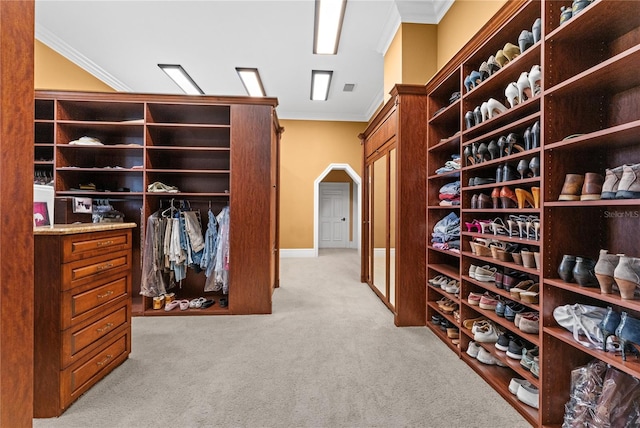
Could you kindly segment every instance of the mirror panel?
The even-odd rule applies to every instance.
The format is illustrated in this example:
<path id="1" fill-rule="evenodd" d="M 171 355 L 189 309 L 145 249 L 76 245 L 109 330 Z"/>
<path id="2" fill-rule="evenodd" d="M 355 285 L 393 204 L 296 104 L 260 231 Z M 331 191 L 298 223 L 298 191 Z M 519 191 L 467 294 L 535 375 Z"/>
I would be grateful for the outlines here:
<path id="1" fill-rule="evenodd" d="M 387 157 L 383 156 L 374 162 L 373 171 L 372 200 L 372 234 L 373 266 L 373 284 L 383 296 L 388 297 L 386 275 L 387 220 L 386 216 L 387 206 Z"/>
<path id="2" fill-rule="evenodd" d="M 396 303 L 395 265 L 396 229 L 396 150 L 395 148 L 390 151 L 389 158 L 389 179 L 390 183 L 389 188 L 389 295 L 389 302 L 395 309 Z"/>

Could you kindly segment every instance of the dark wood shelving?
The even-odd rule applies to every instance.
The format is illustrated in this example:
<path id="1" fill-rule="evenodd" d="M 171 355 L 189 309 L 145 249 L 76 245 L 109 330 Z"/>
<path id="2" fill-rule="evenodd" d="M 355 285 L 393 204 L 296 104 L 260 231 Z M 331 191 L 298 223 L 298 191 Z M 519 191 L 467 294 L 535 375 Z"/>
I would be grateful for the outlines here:
<path id="1" fill-rule="evenodd" d="M 589 207 L 624 206 L 631 206 L 640 205 L 640 199 L 600 199 L 602 200 L 584 201 L 545 201 L 544 204 L 545 207 L 556 207 L 554 208 L 565 207 L 569 208 L 582 207 L 586 208 Z"/>
<path id="2" fill-rule="evenodd" d="M 448 250 L 440 249 L 430 246 L 426 247 L 430 250 L 434 251 L 451 256 L 458 258 L 460 257 L 460 253 L 453 251 Z"/>
<path id="3" fill-rule="evenodd" d="M 508 320 L 505 318 L 497 316 L 494 311 L 486 310 L 483 309 L 478 306 L 470 305 L 462 298 L 462 304 L 472 309 L 482 316 L 483 316 L 494 322 L 496 324 L 504 329 L 509 331 L 526 340 L 534 345 L 539 346 L 540 342 L 539 335 L 536 335 L 523 332 L 517 328 L 513 322 Z"/>
<path id="4" fill-rule="evenodd" d="M 513 162 L 514 164 L 521 159 L 537 156 L 541 156 L 541 149 L 538 148 L 515 153 L 492 160 L 486 160 L 483 162 L 462 167 L 462 169 L 470 174 L 470 171 L 492 167 L 496 167 L 508 162 Z M 513 180 L 509 181 L 496 183 L 501 185 L 514 183 L 514 181 L 517 185 L 520 180 Z M 480 186 L 471 186 L 471 188 L 478 187 Z M 535 178 L 540 179 L 539 177 L 533 177 Z"/>
<path id="5" fill-rule="evenodd" d="M 447 106 L 430 119 L 429 122 L 430 125 L 436 125 L 439 123 L 446 123 L 452 120 L 457 119 L 459 120 L 460 108 L 459 106 L 461 101 L 459 99 L 453 103 Z"/>
<path id="6" fill-rule="evenodd" d="M 469 236 L 473 238 L 488 238 L 506 242 L 512 242 L 536 247 L 540 247 L 542 244 L 542 242 L 534 240 L 522 238 L 515 236 L 510 237 L 504 235 L 489 233 L 468 232 L 464 231 L 466 232 L 462 232 L 462 236 Z"/>
<path id="7" fill-rule="evenodd" d="M 428 177 L 429 180 L 438 179 L 448 179 L 446 180 L 455 179 L 459 179 L 460 177 L 461 171 L 459 170 L 454 170 L 440 174 L 435 174 Z"/>
<path id="8" fill-rule="evenodd" d="M 443 150 L 444 151 L 452 151 L 457 152 L 459 146 L 460 140 L 460 134 L 459 132 L 450 137 L 441 139 L 440 142 L 433 146 L 428 148 L 430 152 Z"/>
<path id="9" fill-rule="evenodd" d="M 501 266 L 508 269 L 515 270 L 534 275 L 539 276 L 541 272 L 533 268 L 528 268 L 518 264 L 510 262 L 504 262 L 494 258 L 490 257 L 479 256 L 467 251 L 463 251 L 462 254 L 463 256 L 478 260 L 483 262 L 488 263 L 495 265 Z"/>
<path id="10" fill-rule="evenodd" d="M 136 296 L 135 315 L 156 315 L 271 314 L 271 296 L 279 280 L 278 222 L 277 205 L 279 191 L 277 187 L 280 128 L 275 110 L 276 98 L 226 97 L 143 94 L 36 91 L 36 142 L 50 142 L 56 159 L 51 163 L 57 199 L 67 203 L 72 195 L 108 200 L 128 218 L 140 224 L 134 231 L 132 296 Z M 205 310 L 169 311 L 153 311 L 150 297 L 140 296 L 142 255 L 140 240 L 147 218 L 170 200 L 188 201 L 191 208 L 205 214 L 209 208 L 218 213 L 224 206 L 231 205 L 231 218 L 230 259 L 244 260 L 242 264 L 230 264 L 229 306 L 225 308 L 214 306 Z M 180 289 L 185 296 L 199 296 L 203 292 L 204 276 L 189 272 Z M 147 192 L 147 185 L 155 181 L 178 186 L 179 192 Z M 100 189 L 130 188 L 131 192 L 75 190 L 79 183 L 93 182 Z M 83 136 L 99 138 L 103 145 L 71 145 L 67 143 Z M 69 204 L 63 213 L 65 222 L 71 218 Z M 36 144 L 37 152 L 44 144 Z M 233 199 L 228 190 L 234 189 Z"/>
<path id="11" fill-rule="evenodd" d="M 503 132 L 496 130 L 505 129 L 503 130 L 512 129 L 513 123 L 526 122 L 530 121 L 531 116 L 539 115 L 541 96 L 536 96 L 526 101 L 511 108 L 507 105 L 506 111 L 463 131 L 463 136 L 465 143 L 473 138 L 489 138 Z M 473 110 L 476 106 L 469 106 L 468 110 Z M 487 133 L 492 131 L 492 135 Z"/>
<path id="12" fill-rule="evenodd" d="M 494 294 L 500 295 L 504 297 L 509 300 L 519 303 L 535 311 L 540 311 L 540 307 L 538 304 L 534 304 L 526 302 L 519 300 L 513 299 L 508 291 L 496 287 L 494 282 L 487 282 L 479 281 L 465 274 L 462 277 L 462 279 L 468 282 L 483 288 L 488 291 Z"/>
<path id="13" fill-rule="evenodd" d="M 466 186 L 461 187 L 461 191 L 474 193 L 475 190 L 481 190 L 492 189 L 496 187 L 511 186 L 529 185 L 538 183 L 541 181 L 541 177 L 538 176 L 515 180 L 496 182 L 498 183 L 491 183 L 482 185 Z"/>
<path id="14" fill-rule="evenodd" d="M 640 119 L 634 121 L 598 131 L 585 134 L 577 137 L 548 144 L 545 144 L 545 149 L 558 151 L 563 150 L 582 150 L 587 149 L 600 148 L 604 145 L 616 147 L 634 146 L 638 144 L 638 136 L 640 133 Z"/>
<path id="15" fill-rule="evenodd" d="M 640 312 L 640 299 L 622 299 L 618 293 L 606 294 L 601 293 L 599 287 L 582 287 L 575 283 L 568 283 L 558 278 L 545 278 L 544 283 L 581 295 L 614 305 L 631 310 Z"/>
<path id="16" fill-rule="evenodd" d="M 453 279 L 459 277 L 459 273 L 457 267 L 454 267 L 450 265 L 444 264 L 428 264 L 427 267 L 428 269 L 432 269 Z"/>

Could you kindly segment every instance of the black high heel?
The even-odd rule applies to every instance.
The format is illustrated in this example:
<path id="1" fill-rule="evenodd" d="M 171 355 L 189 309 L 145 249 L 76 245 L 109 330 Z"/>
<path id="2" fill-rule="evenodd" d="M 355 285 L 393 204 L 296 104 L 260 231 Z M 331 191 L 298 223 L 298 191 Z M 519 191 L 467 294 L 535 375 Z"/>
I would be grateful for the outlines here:
<path id="1" fill-rule="evenodd" d="M 466 145 L 463 152 L 465 159 L 466 163 L 466 167 L 467 166 L 475 164 L 475 159 L 472 153 L 471 145 Z"/>
<path id="2" fill-rule="evenodd" d="M 621 320 L 615 331 L 615 335 L 619 338 L 622 354 L 622 360 L 626 362 L 626 354 L 628 350 L 627 345 L 640 345 L 640 321 L 630 316 L 625 312 L 623 311 L 621 315 Z"/>
<path id="3" fill-rule="evenodd" d="M 480 124 L 483 120 L 482 115 L 481 108 L 482 107 L 478 106 L 474 109 L 473 113 L 475 118 L 475 125 L 476 125 Z"/>
<path id="4" fill-rule="evenodd" d="M 531 137 L 532 147 L 530 148 L 534 149 L 540 147 L 540 126 L 539 121 L 537 121 L 532 125 L 531 130 Z"/>
<path id="5" fill-rule="evenodd" d="M 617 328 L 621 320 L 621 316 L 610 307 L 608 307 L 605 316 L 601 322 L 598 327 L 602 333 L 604 339 L 603 342 L 603 351 L 607 351 L 606 347 L 607 337 L 614 335 Z"/>
<path id="6" fill-rule="evenodd" d="M 510 155 L 518 152 L 522 152 L 524 151 L 524 147 L 522 145 L 522 138 L 518 135 L 514 133 L 510 133 L 507 137 L 507 143 L 508 147 L 507 151 L 508 155 Z M 515 149 L 516 151 L 513 150 Z"/>
<path id="7" fill-rule="evenodd" d="M 486 159 L 486 155 L 489 155 L 488 147 L 486 143 L 483 142 L 479 144 L 478 150 L 478 154 L 481 162 L 484 162 Z"/>
<path id="8" fill-rule="evenodd" d="M 499 158 L 505 155 L 505 149 L 507 145 L 507 140 L 505 136 L 500 136 L 497 142 L 497 144 L 500 154 Z"/>
<path id="9" fill-rule="evenodd" d="M 476 164 L 481 162 L 481 161 L 478 155 L 478 150 L 479 146 L 478 143 L 473 143 L 472 146 L 472 155 L 474 160 Z"/>
<path id="10" fill-rule="evenodd" d="M 469 129 L 475 125 L 475 117 L 472 111 L 468 111 L 465 115 L 465 120 L 467 129 Z"/>
<path id="11" fill-rule="evenodd" d="M 487 147 L 491 158 L 491 161 L 500 157 L 500 151 L 498 146 L 495 140 L 491 140 Z"/>

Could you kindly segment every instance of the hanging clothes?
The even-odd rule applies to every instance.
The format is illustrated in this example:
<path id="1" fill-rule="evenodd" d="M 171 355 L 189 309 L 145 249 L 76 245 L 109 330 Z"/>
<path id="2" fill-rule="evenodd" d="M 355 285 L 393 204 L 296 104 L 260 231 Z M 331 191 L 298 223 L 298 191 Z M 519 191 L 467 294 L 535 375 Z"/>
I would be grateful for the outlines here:
<path id="1" fill-rule="evenodd" d="M 214 271 L 215 265 L 215 259 L 217 251 L 216 244 L 218 233 L 218 224 L 216 218 L 210 208 L 208 211 L 208 221 L 203 250 L 200 266 L 204 271 L 206 277 L 204 289 L 205 292 L 214 291 L 218 291 L 223 287 L 216 287 Z"/>
<path id="2" fill-rule="evenodd" d="M 140 294 L 149 297 L 153 297 L 168 293 L 166 292 L 176 284 L 165 273 L 163 246 L 164 234 L 166 226 L 166 218 L 162 218 L 157 211 L 147 219 L 147 223 L 144 248 L 143 253 L 143 263 L 141 277 L 141 289 Z"/>
<path id="3" fill-rule="evenodd" d="M 214 271 L 216 286 L 222 286 L 222 290 L 224 294 L 228 294 L 229 286 L 229 277 L 228 275 L 229 263 L 229 208 L 227 205 L 220 213 L 217 217 L 217 220 L 219 228 L 218 234 L 216 259 Z"/>

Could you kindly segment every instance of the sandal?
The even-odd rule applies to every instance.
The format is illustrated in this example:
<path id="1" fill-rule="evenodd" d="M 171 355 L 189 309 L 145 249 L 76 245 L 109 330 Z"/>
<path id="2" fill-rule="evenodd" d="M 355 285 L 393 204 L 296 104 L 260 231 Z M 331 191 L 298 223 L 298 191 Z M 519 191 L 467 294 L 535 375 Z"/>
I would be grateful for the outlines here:
<path id="1" fill-rule="evenodd" d="M 202 303 L 201 308 L 204 309 L 208 308 L 213 305 L 214 305 L 215 301 L 216 300 L 211 299 L 207 299 L 209 300 L 206 300 Z"/>
<path id="2" fill-rule="evenodd" d="M 208 300 L 203 297 L 199 297 L 199 298 L 194 299 L 189 302 L 189 308 L 201 308 L 203 303 Z"/>

